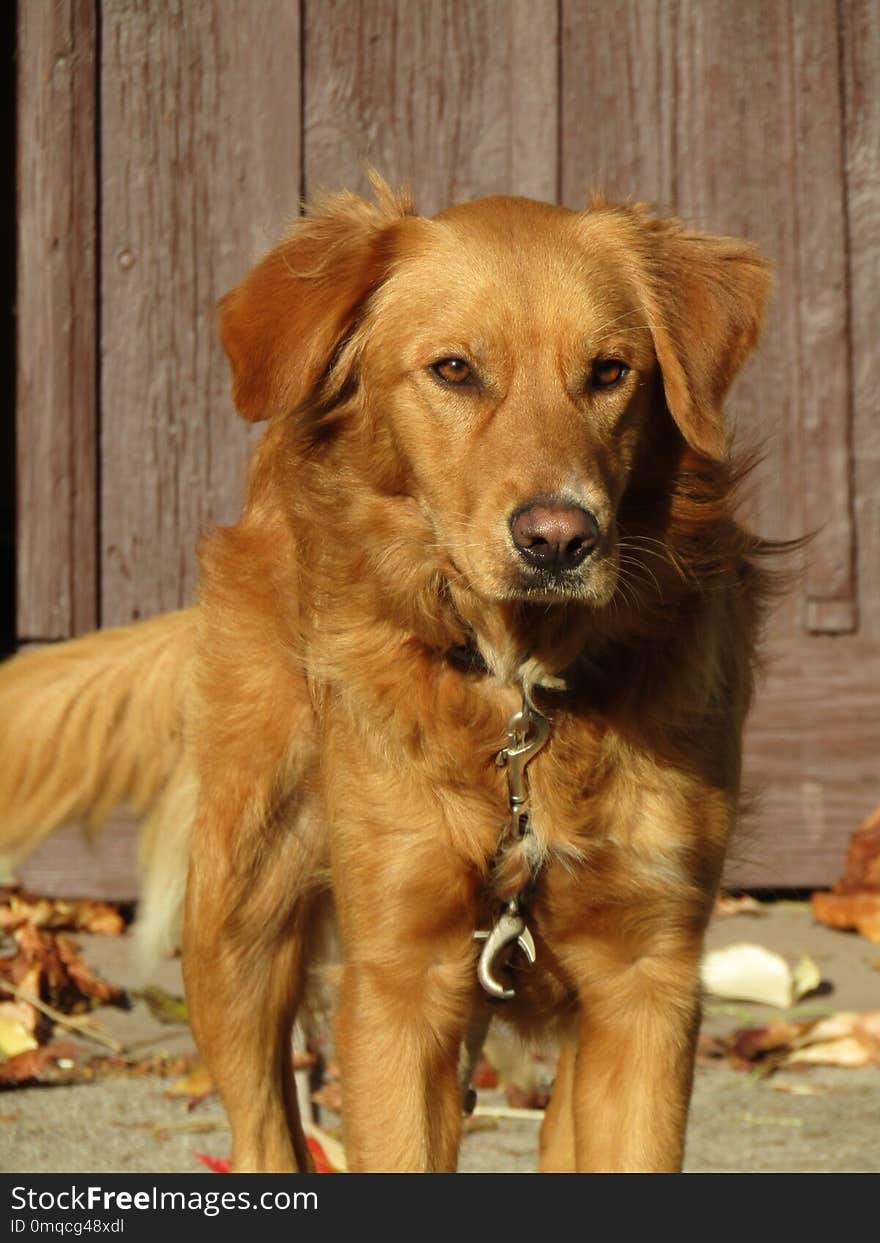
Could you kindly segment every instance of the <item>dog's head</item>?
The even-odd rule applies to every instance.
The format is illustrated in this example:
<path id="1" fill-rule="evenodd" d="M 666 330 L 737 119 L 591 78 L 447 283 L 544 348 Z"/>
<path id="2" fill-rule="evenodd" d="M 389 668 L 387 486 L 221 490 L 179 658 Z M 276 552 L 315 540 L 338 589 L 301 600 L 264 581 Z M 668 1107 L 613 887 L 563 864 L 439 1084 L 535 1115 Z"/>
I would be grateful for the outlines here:
<path id="1" fill-rule="evenodd" d="M 414 215 L 408 201 L 379 184 L 376 206 L 351 195 L 333 197 L 293 227 L 287 238 L 221 303 L 221 335 L 232 364 L 234 401 L 245 418 L 293 417 L 308 423 L 315 442 L 356 435 L 374 485 L 415 502 L 429 526 L 432 548 L 483 600 L 605 605 L 615 594 L 620 568 L 619 527 L 622 504 L 636 476 L 644 486 L 673 439 L 681 450 L 710 463 L 725 458 L 726 441 L 720 406 L 727 388 L 757 338 L 769 285 L 766 265 L 748 243 L 687 232 L 677 221 L 654 218 L 645 208 L 596 202 L 584 213 L 515 198 L 490 198 L 452 208 L 429 220 Z"/>

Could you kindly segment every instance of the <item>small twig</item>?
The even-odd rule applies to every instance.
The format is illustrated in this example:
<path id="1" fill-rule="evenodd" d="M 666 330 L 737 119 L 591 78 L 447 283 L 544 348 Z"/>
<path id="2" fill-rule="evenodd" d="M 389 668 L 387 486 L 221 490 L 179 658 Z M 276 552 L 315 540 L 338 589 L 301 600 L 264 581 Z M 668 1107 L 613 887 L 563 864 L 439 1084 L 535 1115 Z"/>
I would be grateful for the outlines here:
<path id="1" fill-rule="evenodd" d="M 117 1053 L 123 1053 L 126 1046 L 94 1027 L 88 1019 L 65 1015 L 42 1001 L 26 993 L 17 986 L 4 980 L 0 980 L 0 988 L 24 1002 L 32 1006 L 58 1025 L 80 1033 L 84 1036 L 97 1042 Z"/>
<path id="2" fill-rule="evenodd" d="M 541 1121 L 544 1117 L 545 1111 L 541 1109 L 520 1108 L 504 1106 L 483 1106 L 477 1105 L 473 1111 L 473 1116 L 478 1117 L 504 1119 Z"/>

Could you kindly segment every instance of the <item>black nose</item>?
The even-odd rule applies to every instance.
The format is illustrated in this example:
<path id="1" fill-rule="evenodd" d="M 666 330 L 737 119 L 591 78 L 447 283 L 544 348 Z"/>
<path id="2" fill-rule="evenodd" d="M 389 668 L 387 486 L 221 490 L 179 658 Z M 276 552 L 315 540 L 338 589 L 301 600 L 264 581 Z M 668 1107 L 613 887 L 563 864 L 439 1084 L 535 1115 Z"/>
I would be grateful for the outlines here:
<path id="1" fill-rule="evenodd" d="M 519 553 L 530 565 L 551 570 L 571 569 L 582 563 L 598 543 L 600 535 L 598 523 L 593 514 L 580 507 L 554 499 L 537 501 L 516 512 L 509 521 L 513 541 Z"/>

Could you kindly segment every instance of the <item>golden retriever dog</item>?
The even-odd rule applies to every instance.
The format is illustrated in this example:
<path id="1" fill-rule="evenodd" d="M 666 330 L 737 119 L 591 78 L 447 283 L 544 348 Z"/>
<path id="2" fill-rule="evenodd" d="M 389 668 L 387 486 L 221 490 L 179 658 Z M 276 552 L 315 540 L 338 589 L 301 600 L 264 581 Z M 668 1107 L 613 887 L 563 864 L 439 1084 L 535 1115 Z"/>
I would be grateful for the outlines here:
<path id="1" fill-rule="evenodd" d="M 767 266 L 749 243 L 695 233 L 640 206 L 595 200 L 584 212 L 507 196 L 465 203 L 426 219 L 376 178 L 374 203 L 344 192 L 321 200 L 220 304 L 219 321 L 239 414 L 268 424 L 252 460 L 241 521 L 204 536 L 198 608 L 15 658 L 2 672 L 2 846 L 13 857 L 66 818 L 100 819 L 120 801 L 146 816 L 146 926 L 153 943 L 186 884 L 183 963 L 192 1027 L 230 1116 L 236 1170 L 289 1171 L 309 1168 L 291 1075 L 291 1030 L 331 901 L 342 945 L 336 1041 L 345 1082 L 345 1148 L 354 1171 L 454 1171 L 462 1120 L 461 1046 L 474 1050 L 493 1012 L 530 1038 L 553 1032 L 563 1052 L 540 1143 L 544 1171 L 677 1171 L 681 1166 L 698 1021 L 700 951 L 738 801 L 742 738 L 767 579 L 758 559 L 769 547 L 737 525 L 722 399 L 758 336 L 768 290 Z"/>

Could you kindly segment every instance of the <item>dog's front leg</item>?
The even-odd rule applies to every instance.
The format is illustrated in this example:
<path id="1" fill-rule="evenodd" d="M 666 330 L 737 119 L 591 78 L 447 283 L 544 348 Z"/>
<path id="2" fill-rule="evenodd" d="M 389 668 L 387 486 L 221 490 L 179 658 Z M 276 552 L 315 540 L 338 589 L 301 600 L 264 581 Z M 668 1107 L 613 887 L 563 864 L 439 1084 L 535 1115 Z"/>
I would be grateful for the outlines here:
<path id="1" fill-rule="evenodd" d="M 587 951 L 585 959 L 594 965 L 581 987 L 577 1050 L 571 1080 L 575 1167 L 578 1172 L 676 1172 L 681 1170 L 699 1016 L 699 938 L 695 943 L 644 951 L 626 961 L 620 947 L 606 943 Z"/>
<path id="2" fill-rule="evenodd" d="M 539 1165 L 541 1173 L 574 1173 L 576 1168 L 575 1159 L 574 1114 L 574 1089 L 577 1049 L 576 1041 L 564 1036 L 561 1041 L 554 1084 L 540 1132 Z"/>
<path id="3" fill-rule="evenodd" d="M 475 994 L 475 952 L 472 941 L 473 905 L 469 884 L 450 862 L 449 853 L 402 836 L 394 846 L 385 838 L 386 852 L 377 846 L 376 834 L 366 828 L 357 836 L 370 850 L 342 848 L 333 864 L 345 957 L 337 1028 L 337 1046 L 343 1073 L 345 1144 L 351 1170 L 363 1172 L 438 1172 L 456 1169 L 462 1109 L 458 1071 L 460 1047 Z"/>
<path id="4" fill-rule="evenodd" d="M 295 1172 L 311 1168 L 300 1120 L 293 1077 L 291 1039 L 293 1021 L 302 991 L 312 912 L 311 904 L 302 895 L 304 867 L 301 846 L 292 832 L 286 842 L 249 853 L 241 840 L 236 851 L 220 847 L 216 817 L 207 816 L 197 823 L 190 867 L 184 930 L 184 972 L 190 1020 L 195 1037 L 226 1108 L 232 1130 L 233 1168 L 238 1172 Z"/>

